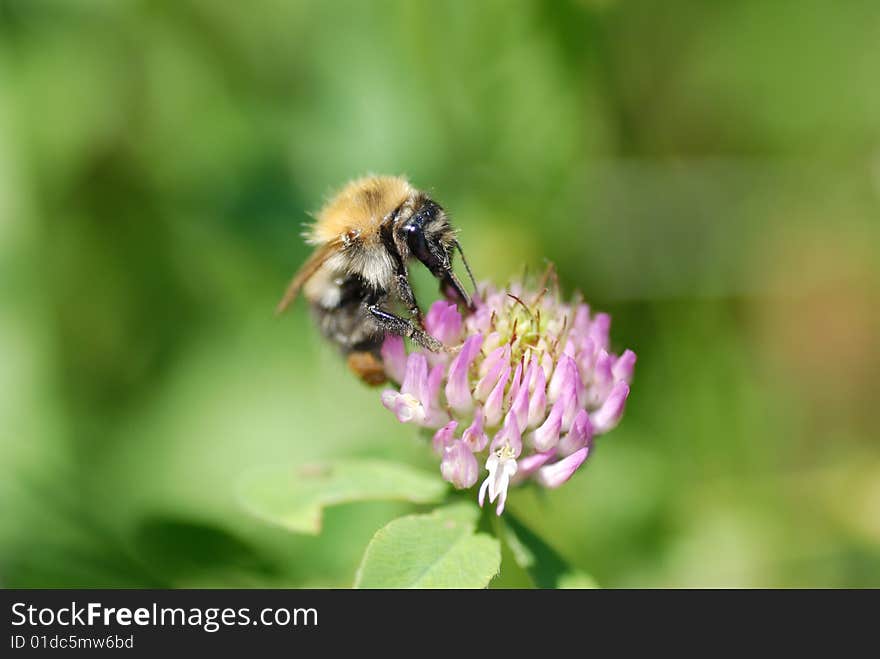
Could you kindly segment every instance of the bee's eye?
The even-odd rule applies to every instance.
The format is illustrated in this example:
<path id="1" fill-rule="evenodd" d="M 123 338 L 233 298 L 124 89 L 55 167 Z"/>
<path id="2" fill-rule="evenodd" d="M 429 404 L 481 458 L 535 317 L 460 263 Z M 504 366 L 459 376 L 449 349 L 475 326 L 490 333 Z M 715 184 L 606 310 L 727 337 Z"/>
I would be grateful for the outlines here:
<path id="1" fill-rule="evenodd" d="M 431 257 L 424 231 L 421 225 L 415 225 L 407 228 L 406 233 L 407 244 L 412 255 L 422 262 L 427 263 Z"/>

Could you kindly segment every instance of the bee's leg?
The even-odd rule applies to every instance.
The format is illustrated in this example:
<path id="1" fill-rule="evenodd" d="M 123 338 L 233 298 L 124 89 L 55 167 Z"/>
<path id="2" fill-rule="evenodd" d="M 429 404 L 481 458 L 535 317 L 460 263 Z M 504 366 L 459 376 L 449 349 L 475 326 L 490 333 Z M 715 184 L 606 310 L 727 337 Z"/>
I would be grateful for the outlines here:
<path id="1" fill-rule="evenodd" d="M 396 286 L 399 297 L 418 326 L 423 326 L 423 318 L 421 310 L 416 300 L 414 291 L 409 280 L 408 272 L 404 263 L 398 256 L 395 265 L 395 276 Z"/>
<path id="2" fill-rule="evenodd" d="M 417 325 L 422 326 L 423 322 L 422 312 L 416 300 L 414 292 L 410 282 L 407 268 L 393 235 L 393 224 L 389 224 L 381 231 L 381 237 L 387 253 L 393 261 L 395 284 L 398 295 Z"/>
<path id="3" fill-rule="evenodd" d="M 409 312 L 420 326 L 423 322 L 421 310 L 415 298 L 415 294 L 411 285 L 405 268 L 402 268 L 402 271 L 399 270 L 396 275 L 396 283 L 399 296 Z"/>
<path id="4" fill-rule="evenodd" d="M 410 338 L 423 347 L 433 352 L 445 351 L 445 346 L 418 326 L 411 320 L 400 317 L 380 307 L 376 304 L 369 304 L 366 308 L 380 327 L 387 332 Z"/>

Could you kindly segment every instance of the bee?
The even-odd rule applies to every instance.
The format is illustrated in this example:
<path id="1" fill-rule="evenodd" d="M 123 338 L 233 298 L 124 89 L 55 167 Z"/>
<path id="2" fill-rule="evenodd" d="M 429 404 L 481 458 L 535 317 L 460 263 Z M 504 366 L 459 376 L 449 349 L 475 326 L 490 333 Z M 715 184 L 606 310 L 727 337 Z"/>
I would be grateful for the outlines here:
<path id="1" fill-rule="evenodd" d="M 407 337 L 426 349 L 437 352 L 447 348 L 424 330 L 422 314 L 409 278 L 408 263 L 414 259 L 424 265 L 440 283 L 440 292 L 451 301 L 472 307 L 472 299 L 452 269 L 454 251 L 460 254 L 472 284 L 476 288 L 470 268 L 444 209 L 426 194 L 416 189 L 403 177 L 369 176 L 350 182 L 316 213 L 316 221 L 306 230 L 305 239 L 316 248 L 292 279 L 276 310 L 282 313 L 302 292 L 310 305 L 322 334 L 341 349 L 351 370 L 367 384 L 378 385 L 386 380 L 380 350 L 385 337 L 389 333 Z M 409 317 L 396 314 L 397 306 L 405 309 Z"/>

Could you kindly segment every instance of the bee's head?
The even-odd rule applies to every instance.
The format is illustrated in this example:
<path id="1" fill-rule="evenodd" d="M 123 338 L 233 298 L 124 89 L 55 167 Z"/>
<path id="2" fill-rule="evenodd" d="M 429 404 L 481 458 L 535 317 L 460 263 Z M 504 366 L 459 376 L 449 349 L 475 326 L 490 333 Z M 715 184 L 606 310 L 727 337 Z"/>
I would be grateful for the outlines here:
<path id="1" fill-rule="evenodd" d="M 468 307 L 472 307 L 472 299 L 452 269 L 453 252 L 458 249 L 473 284 L 473 276 L 445 212 L 438 204 L 426 197 L 422 197 L 414 204 L 412 214 L 400 224 L 398 230 L 400 238 L 405 242 L 410 255 L 420 261 L 441 283 L 441 291 L 449 298 L 458 299 Z"/>

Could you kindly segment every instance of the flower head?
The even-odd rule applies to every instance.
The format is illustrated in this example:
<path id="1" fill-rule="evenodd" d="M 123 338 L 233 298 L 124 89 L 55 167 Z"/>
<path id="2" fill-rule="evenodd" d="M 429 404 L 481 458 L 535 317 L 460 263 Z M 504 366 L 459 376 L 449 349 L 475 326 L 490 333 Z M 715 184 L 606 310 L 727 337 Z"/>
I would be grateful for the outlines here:
<path id="1" fill-rule="evenodd" d="M 510 486 L 530 480 L 550 489 L 561 486 L 581 467 L 592 450 L 594 437 L 615 428 L 623 414 L 637 355 L 628 349 L 618 356 L 609 351 L 610 316 L 602 313 L 591 314 L 588 306 L 580 301 L 569 303 L 539 285 L 537 290 L 527 290 L 524 284 L 513 284 L 504 292 L 484 283 L 474 298 L 474 310 L 463 317 L 455 305 L 442 300 L 434 303 L 425 318 L 425 329 L 450 349 L 446 352 L 432 353 L 419 348 L 407 354 L 402 338 L 388 336 L 382 350 L 387 376 L 399 386 L 382 392 L 382 403 L 402 422 L 436 429 L 432 447 L 441 459 L 441 475 L 460 490 L 475 486 L 482 463 L 487 473 L 477 498 L 482 507 L 487 495 L 499 515 L 503 512 Z"/>

